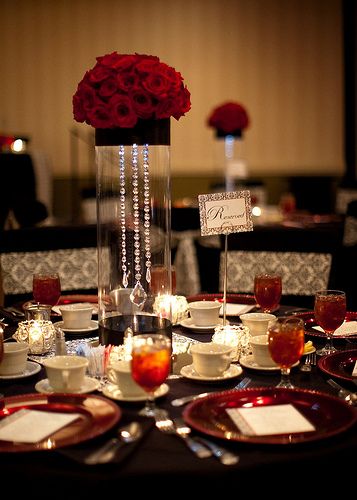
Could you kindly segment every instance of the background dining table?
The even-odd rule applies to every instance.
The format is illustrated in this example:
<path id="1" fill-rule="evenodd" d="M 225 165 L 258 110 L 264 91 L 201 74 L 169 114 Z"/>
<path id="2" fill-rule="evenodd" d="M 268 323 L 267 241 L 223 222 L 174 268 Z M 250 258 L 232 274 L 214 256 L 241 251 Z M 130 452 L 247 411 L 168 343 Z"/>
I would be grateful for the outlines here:
<path id="1" fill-rule="evenodd" d="M 123 448 L 114 463 L 89 466 L 83 463 L 83 457 L 88 451 L 115 434 L 116 428 L 110 429 L 103 435 L 83 443 L 50 451 L 40 451 L 0 453 L 2 485 L 21 498 L 102 498 L 108 494 L 118 496 L 125 494 L 153 496 L 169 496 L 175 492 L 181 496 L 190 496 L 196 490 L 203 494 L 238 495 L 242 492 L 280 495 L 284 491 L 284 498 L 294 491 L 300 495 L 315 493 L 329 493 L 332 485 L 340 491 L 353 493 L 354 486 L 347 483 L 354 477 L 357 448 L 356 425 L 335 435 L 309 442 L 275 445 L 232 442 L 215 438 L 210 438 L 239 454 L 240 458 L 238 465 L 224 466 L 215 457 L 200 459 L 194 456 L 179 438 L 160 432 L 155 426 L 153 419 L 139 417 L 138 412 L 144 403 L 115 401 L 121 411 L 121 419 L 116 427 L 133 420 L 142 421 L 144 428 L 144 437 L 140 442 Z M 276 386 L 280 377 L 279 371 L 258 371 L 243 368 L 243 372 L 239 377 L 219 382 L 205 383 L 177 376 L 170 377 L 167 381 L 169 390 L 167 394 L 157 399 L 157 405 L 169 411 L 171 417 L 181 416 L 185 407 L 174 407 L 169 403 L 175 398 L 194 393 L 232 390 L 243 377 L 248 377 L 252 380 L 246 392 L 252 388 Z M 337 398 L 337 392 L 325 380 L 329 377 L 314 365 L 311 372 L 301 372 L 299 367 L 293 368 L 291 378 L 297 388 L 323 392 Z M 46 376 L 43 366 L 39 372 L 29 377 L 8 381 L 0 380 L 0 391 L 6 398 L 15 395 L 36 393 L 35 384 Z M 210 341 L 212 333 L 197 333 L 178 325 L 173 327 L 173 332 L 198 341 Z M 357 349 L 357 342 L 338 341 L 339 349 Z M 278 314 L 287 314 L 294 308 L 283 305 Z M 15 331 L 13 326 L 5 329 L 5 338 Z M 324 339 L 313 338 L 314 345 L 318 345 Z"/>

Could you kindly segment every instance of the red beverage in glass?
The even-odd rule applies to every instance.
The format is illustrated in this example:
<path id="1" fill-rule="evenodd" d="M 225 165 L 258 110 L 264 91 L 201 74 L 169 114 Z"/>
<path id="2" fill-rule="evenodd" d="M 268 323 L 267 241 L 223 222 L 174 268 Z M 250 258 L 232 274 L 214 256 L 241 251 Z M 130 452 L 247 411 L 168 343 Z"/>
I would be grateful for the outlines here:
<path id="1" fill-rule="evenodd" d="M 36 302 L 43 304 L 55 305 L 57 304 L 61 294 L 61 288 L 60 279 L 58 274 L 54 273 L 55 274 L 33 274 L 33 297 Z"/>
<path id="2" fill-rule="evenodd" d="M 304 341 L 305 337 L 303 324 L 300 322 L 296 322 L 296 324 L 291 323 L 285 327 L 278 328 L 274 328 L 274 325 L 268 329 L 268 338 L 270 355 L 275 362 L 282 368 L 289 368 L 301 358 L 304 350 Z"/>
<path id="3" fill-rule="evenodd" d="M 343 294 L 340 295 L 331 293 L 332 294 L 327 294 L 317 293 L 315 299 L 314 314 L 317 322 L 325 332 L 334 332 L 344 321 L 346 313 L 346 296 Z"/>
<path id="4" fill-rule="evenodd" d="M 169 272 L 167 267 L 162 265 L 155 265 L 151 267 L 151 292 L 154 294 L 165 293 L 165 294 L 169 293 Z M 172 265 L 171 270 L 172 294 L 175 294 L 176 290 L 176 274 L 175 269 Z"/>
<path id="5" fill-rule="evenodd" d="M 277 275 L 264 274 L 260 274 L 255 276 L 254 281 L 254 293 L 256 302 L 263 311 L 264 312 L 269 313 L 276 309 L 279 305 L 281 297 L 282 291 L 282 281 L 281 276 Z"/>
<path id="6" fill-rule="evenodd" d="M 139 350 L 134 349 L 132 353 L 132 374 L 133 378 L 145 391 L 150 392 L 154 391 L 165 381 L 168 376 L 170 371 L 171 355 L 170 350 L 165 348 L 157 348 L 154 346 L 145 346 Z"/>

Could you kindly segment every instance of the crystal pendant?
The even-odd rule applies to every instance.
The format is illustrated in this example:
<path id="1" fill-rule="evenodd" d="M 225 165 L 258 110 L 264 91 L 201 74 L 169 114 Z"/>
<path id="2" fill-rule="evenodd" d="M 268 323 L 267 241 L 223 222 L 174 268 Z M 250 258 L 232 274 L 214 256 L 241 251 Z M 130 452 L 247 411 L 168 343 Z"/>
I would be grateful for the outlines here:
<path id="1" fill-rule="evenodd" d="M 130 295 L 130 299 L 132 303 L 136 304 L 137 306 L 141 306 L 145 301 L 147 297 L 147 295 L 144 289 L 139 281 L 138 280 L 133 290 Z"/>

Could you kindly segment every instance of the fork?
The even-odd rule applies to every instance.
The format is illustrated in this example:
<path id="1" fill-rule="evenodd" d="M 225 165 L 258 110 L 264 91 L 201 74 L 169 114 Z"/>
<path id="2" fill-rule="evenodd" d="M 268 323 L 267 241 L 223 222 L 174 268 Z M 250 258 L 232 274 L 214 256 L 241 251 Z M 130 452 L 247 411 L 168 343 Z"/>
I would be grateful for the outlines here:
<path id="1" fill-rule="evenodd" d="M 211 450 L 212 454 L 219 459 L 222 464 L 227 465 L 233 465 L 239 462 L 240 457 L 234 454 L 227 449 L 207 439 L 202 437 L 197 436 L 193 438 L 196 442 L 201 443 Z M 191 433 L 191 429 L 185 422 L 182 418 L 175 418 L 174 420 L 177 430 L 188 435 Z"/>
<path id="2" fill-rule="evenodd" d="M 311 353 L 306 356 L 304 364 L 300 367 L 300 371 L 310 372 L 312 370 L 312 366 L 315 366 L 316 364 L 316 352 L 312 352 L 314 353 Z"/>
<path id="3" fill-rule="evenodd" d="M 201 443 L 197 442 L 192 438 L 183 430 L 175 426 L 173 420 L 169 416 L 167 410 L 159 410 L 155 416 L 155 423 L 157 428 L 162 432 L 168 434 L 175 435 L 182 439 L 190 450 L 199 458 L 206 458 L 212 456 L 212 451 Z"/>

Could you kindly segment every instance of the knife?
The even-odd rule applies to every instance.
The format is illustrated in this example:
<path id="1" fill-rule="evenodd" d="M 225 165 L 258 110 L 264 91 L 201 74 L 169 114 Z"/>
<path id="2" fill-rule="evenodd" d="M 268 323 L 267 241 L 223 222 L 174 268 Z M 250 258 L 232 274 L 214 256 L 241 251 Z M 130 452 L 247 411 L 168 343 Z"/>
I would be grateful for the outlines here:
<path id="1" fill-rule="evenodd" d="M 335 381 L 332 379 L 328 379 L 327 382 L 333 387 L 339 391 L 338 394 L 341 398 L 345 399 L 348 402 L 353 405 L 357 405 L 357 393 L 353 393 L 353 392 L 343 387 Z"/>

